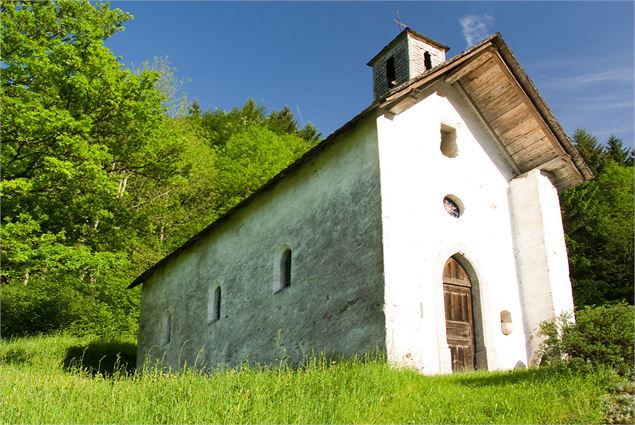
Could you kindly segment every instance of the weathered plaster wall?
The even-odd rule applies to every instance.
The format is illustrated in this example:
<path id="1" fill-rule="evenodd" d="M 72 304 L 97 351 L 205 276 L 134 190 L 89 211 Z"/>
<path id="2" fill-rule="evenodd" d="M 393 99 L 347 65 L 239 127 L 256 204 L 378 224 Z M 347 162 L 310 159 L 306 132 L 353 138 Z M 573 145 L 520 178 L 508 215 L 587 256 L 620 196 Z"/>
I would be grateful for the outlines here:
<path id="1" fill-rule="evenodd" d="M 296 361 L 313 352 L 351 354 L 383 349 L 385 338 L 384 302 L 378 155 L 374 120 L 370 119 L 288 175 L 271 189 L 260 194 L 254 202 L 234 213 L 229 220 L 160 269 L 143 286 L 139 343 L 139 361 L 149 349 L 153 360 L 162 359 L 164 364 L 174 368 L 185 363 L 205 367 L 221 364 L 236 365 L 243 361 L 274 363 L 284 357 Z M 283 245 L 292 248 L 292 285 L 274 294 L 274 273 Z M 208 296 L 219 284 L 221 288 L 221 319 L 208 324 Z M 171 337 L 168 343 L 161 345 L 161 325 L 171 315 Z"/>
<path id="2" fill-rule="evenodd" d="M 542 340 L 539 334 L 539 326 L 542 321 L 549 320 L 564 312 L 573 312 L 573 301 L 559 200 L 557 191 L 547 176 L 542 174 L 540 170 L 534 170 L 513 180 L 510 185 L 510 195 L 513 218 L 515 223 L 514 230 L 518 271 L 523 305 L 525 326 L 527 330 L 527 350 L 530 364 L 535 365 L 539 359 L 539 347 Z"/>
<path id="3" fill-rule="evenodd" d="M 452 86 L 437 84 L 420 102 L 395 117 L 380 116 L 377 121 L 380 158 L 384 254 L 386 334 L 386 342 L 389 360 L 395 364 L 415 367 L 426 374 L 451 372 L 450 352 L 447 346 L 442 283 L 442 269 L 447 259 L 457 253 L 471 264 L 467 268 L 480 300 L 480 310 L 474 314 L 482 317 L 482 345 L 476 363 L 491 369 L 513 368 L 519 360 L 526 364 L 525 339 L 513 247 L 511 218 L 508 202 L 508 183 L 514 174 L 491 135 L 486 132 L 466 100 Z M 442 123 L 456 129 L 458 154 L 455 158 L 444 157 L 440 150 L 440 129 Z M 442 206 L 445 195 L 455 195 L 464 206 L 464 213 L 457 219 L 447 214 Z M 509 336 L 501 333 L 500 314 L 503 309 L 511 312 L 514 330 Z"/>

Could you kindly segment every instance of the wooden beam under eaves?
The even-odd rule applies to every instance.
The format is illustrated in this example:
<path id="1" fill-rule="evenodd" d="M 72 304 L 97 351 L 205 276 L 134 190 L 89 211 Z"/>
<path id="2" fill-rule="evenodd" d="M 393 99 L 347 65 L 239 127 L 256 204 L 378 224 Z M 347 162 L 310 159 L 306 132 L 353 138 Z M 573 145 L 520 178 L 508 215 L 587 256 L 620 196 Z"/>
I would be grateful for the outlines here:
<path id="1" fill-rule="evenodd" d="M 494 57 L 505 75 L 512 84 L 512 86 L 516 92 L 528 107 L 529 112 L 535 117 L 536 121 L 545 134 L 552 145 L 559 152 L 560 156 L 568 157 L 569 156 L 559 142 L 557 137 L 556 137 L 548 126 L 534 103 L 521 86 L 514 75 L 508 67 L 504 60 L 497 53 Z"/>
<path id="2" fill-rule="evenodd" d="M 490 46 L 482 52 L 479 56 L 458 69 L 447 77 L 446 77 L 445 81 L 450 84 L 453 84 L 460 79 L 478 68 L 494 57 L 494 53 L 495 47 Z"/>

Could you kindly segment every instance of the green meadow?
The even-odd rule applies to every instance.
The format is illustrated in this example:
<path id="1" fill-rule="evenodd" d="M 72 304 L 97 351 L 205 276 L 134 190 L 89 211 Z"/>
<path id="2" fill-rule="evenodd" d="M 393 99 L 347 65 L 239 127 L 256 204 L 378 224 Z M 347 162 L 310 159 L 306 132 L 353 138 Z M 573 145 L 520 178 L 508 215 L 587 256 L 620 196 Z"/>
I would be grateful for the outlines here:
<path id="1" fill-rule="evenodd" d="M 206 374 L 190 370 L 178 373 L 147 371 L 141 374 L 126 370 L 126 356 L 131 359 L 134 349 L 132 342 L 95 344 L 91 339 L 57 335 L 3 340 L 0 347 L 0 391 L 2 402 L 0 422 L 11 423 L 325 423 L 604 423 L 606 419 L 606 395 L 616 376 L 602 369 L 585 374 L 561 368 L 543 368 L 498 372 L 477 372 L 429 377 L 410 370 L 396 370 L 378 358 L 360 358 L 333 362 L 318 358 L 295 370 L 288 367 L 228 369 Z M 113 353 L 121 350 L 123 358 L 113 363 Z"/>

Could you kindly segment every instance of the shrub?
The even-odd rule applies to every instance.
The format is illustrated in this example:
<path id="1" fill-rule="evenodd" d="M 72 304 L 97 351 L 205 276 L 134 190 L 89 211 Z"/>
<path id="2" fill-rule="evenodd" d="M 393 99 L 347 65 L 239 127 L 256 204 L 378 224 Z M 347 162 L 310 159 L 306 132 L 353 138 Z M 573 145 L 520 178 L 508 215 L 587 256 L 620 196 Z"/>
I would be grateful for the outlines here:
<path id="1" fill-rule="evenodd" d="M 0 320 L 0 335 L 5 338 L 48 333 L 65 328 L 81 317 L 82 304 L 71 288 L 60 286 L 45 287 L 40 285 L 31 285 L 27 288 L 22 285 L 12 285 L 4 285 L 0 291 L 0 300 L 2 316 Z"/>
<path id="2" fill-rule="evenodd" d="M 634 367 L 635 321 L 633 307 L 623 302 L 618 304 L 598 306 L 587 306 L 577 311 L 575 324 L 571 320 L 570 315 L 565 314 L 555 319 L 541 324 L 541 333 L 547 337 L 541 348 L 543 364 L 563 363 L 574 366 L 607 366 L 622 375 L 632 376 Z"/>
<path id="3" fill-rule="evenodd" d="M 78 286 L 70 279 L 46 281 L 41 279 L 32 279 L 28 286 L 17 284 L 0 285 L 0 337 L 5 338 L 28 336 L 63 331 L 79 336 L 90 335 L 104 338 L 127 337 L 136 337 L 137 323 L 137 306 L 138 292 L 127 291 L 124 284 L 118 281 L 100 286 L 87 284 Z"/>

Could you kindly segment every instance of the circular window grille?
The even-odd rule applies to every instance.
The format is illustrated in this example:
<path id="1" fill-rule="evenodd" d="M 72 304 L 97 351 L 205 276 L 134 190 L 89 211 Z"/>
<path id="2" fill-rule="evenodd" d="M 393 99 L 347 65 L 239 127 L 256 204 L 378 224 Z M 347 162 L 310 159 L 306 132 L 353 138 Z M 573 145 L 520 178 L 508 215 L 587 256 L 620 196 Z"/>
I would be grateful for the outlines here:
<path id="1" fill-rule="evenodd" d="M 446 196 L 443 200 L 443 204 L 445 209 L 447 213 L 453 217 L 458 218 L 461 214 L 461 210 L 458 203 L 452 199 Z"/>

